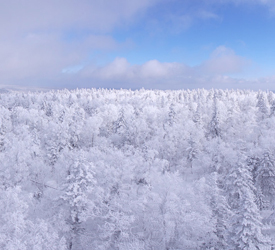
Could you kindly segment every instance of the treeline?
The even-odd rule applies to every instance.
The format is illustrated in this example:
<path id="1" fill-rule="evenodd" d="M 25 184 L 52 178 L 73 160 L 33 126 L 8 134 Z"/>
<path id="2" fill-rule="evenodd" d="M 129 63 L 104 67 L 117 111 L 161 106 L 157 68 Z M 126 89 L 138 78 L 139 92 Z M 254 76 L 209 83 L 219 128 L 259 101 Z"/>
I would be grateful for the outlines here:
<path id="1" fill-rule="evenodd" d="M 275 201 L 275 95 L 271 92 L 239 90 L 183 90 L 177 91 L 82 89 L 44 92 L 16 92 L 0 93 L 0 249 L 7 250 L 51 249 L 90 250 L 137 250 L 236 249 L 271 249 L 274 243 L 275 217 L 274 209 Z"/>

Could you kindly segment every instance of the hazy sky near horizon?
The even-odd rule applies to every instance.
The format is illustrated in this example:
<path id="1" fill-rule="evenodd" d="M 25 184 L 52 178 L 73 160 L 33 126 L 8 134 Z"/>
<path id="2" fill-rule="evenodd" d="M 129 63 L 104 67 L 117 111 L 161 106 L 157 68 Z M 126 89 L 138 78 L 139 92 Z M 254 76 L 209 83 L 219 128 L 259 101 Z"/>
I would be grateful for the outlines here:
<path id="1" fill-rule="evenodd" d="M 275 0 L 269 0 L 115 0 L 8 0 L 0 0 L 0 87 L 18 86 L 23 87 L 56 88 L 79 88 L 83 87 L 124 88 L 138 89 L 143 87 L 147 89 L 226 88 L 275 89 Z"/>

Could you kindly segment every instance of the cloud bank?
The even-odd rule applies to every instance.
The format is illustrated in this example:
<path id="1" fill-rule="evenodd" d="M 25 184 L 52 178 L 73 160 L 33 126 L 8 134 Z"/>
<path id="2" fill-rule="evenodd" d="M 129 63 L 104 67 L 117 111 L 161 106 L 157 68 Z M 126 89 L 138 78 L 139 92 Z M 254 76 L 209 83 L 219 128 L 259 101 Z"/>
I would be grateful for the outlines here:
<path id="1" fill-rule="evenodd" d="M 87 29 L 100 32 L 104 32 L 109 31 L 118 25 L 124 22 L 128 22 L 142 11 L 157 3 L 158 0 L 132 0 L 134 1 L 120 0 L 113 1 L 107 0 L 103 0 L 99 1 L 95 0 L 82 0 L 78 1 L 74 0 L 51 0 L 45 1 L 27 0 L 29 1 L 13 0 L 7 1 L 1 0 L 0 17 L 0 27 L 2 32 L 7 34 L 28 32 L 31 30 L 42 30 L 46 31 L 51 30 L 76 29 Z"/>
<path id="2" fill-rule="evenodd" d="M 128 46 L 126 41 L 119 42 L 114 39 L 110 32 L 116 27 L 129 25 L 135 21 L 136 17 L 158 2 L 158 0 L 135 0 L 131 1 L 123 0 L 112 1 L 108 0 L 83 0 L 79 1 L 73 0 L 56 0 L 43 1 L 29 0 L 27 1 L 15 0 L 8 1 L 0 0 L 0 28 L 1 32 L 0 43 L 0 84 L 5 85 L 17 84 L 26 85 L 45 85 L 46 81 L 51 82 L 60 80 L 62 70 L 76 64 L 82 63 L 89 59 L 89 54 L 95 51 L 102 51 L 106 52 Z"/>
<path id="3" fill-rule="evenodd" d="M 143 87 L 146 88 L 167 89 L 198 88 L 247 88 L 256 89 L 260 81 L 263 87 L 268 88 L 274 83 L 275 78 L 271 78 L 252 80 L 247 80 L 234 77 L 232 75 L 237 74 L 243 71 L 250 65 L 250 61 L 240 56 L 236 55 L 233 50 L 224 46 L 218 46 L 211 54 L 209 59 L 194 67 L 185 64 L 174 62 L 161 62 L 157 60 L 151 60 L 139 65 L 129 63 L 126 58 L 117 58 L 109 64 L 102 66 L 89 65 L 78 70 L 74 75 L 77 79 L 81 79 L 79 87 L 87 87 L 91 86 L 95 87 L 120 88 L 130 88 L 134 89 Z"/>
<path id="4" fill-rule="evenodd" d="M 117 51 L 136 45 L 130 40 L 116 39 L 112 32 L 117 29 L 127 29 L 140 20 L 154 8 L 158 11 L 160 5 L 165 7 L 171 3 L 167 0 L 119 0 L 115 1 L 107 0 L 65 0 L 52 0 L 44 1 L 30 0 L 26 1 L 16 0 L 0 0 L 0 27 L 1 31 L 0 44 L 0 86 L 12 85 L 65 88 L 90 87 L 162 88 L 187 88 L 215 86 L 223 88 L 229 87 L 249 87 L 246 81 L 237 79 L 231 76 L 241 72 L 250 64 L 248 60 L 236 54 L 232 49 L 222 46 L 215 49 L 207 60 L 194 67 L 179 62 L 161 62 L 153 58 L 142 64 L 130 64 L 125 57 L 118 57 L 113 61 L 100 66 L 96 57 L 91 58 L 91 54 L 102 53 L 105 57 L 111 51 Z M 258 4 L 265 5 L 270 8 L 275 6 L 274 1 L 268 0 L 228 0 L 222 1 L 218 0 L 204 1 L 185 1 L 183 5 L 191 13 L 181 12 L 174 13 L 171 9 L 165 16 L 168 28 L 177 32 L 187 29 L 193 24 L 194 20 L 219 20 L 219 16 L 206 6 L 223 4 L 227 2 L 238 4 Z M 265 80 L 267 87 L 275 81 L 272 77 Z M 182 4 L 182 0 L 173 2 Z M 156 21 L 156 25 L 163 24 Z M 157 28 L 153 25 L 153 29 Z"/>

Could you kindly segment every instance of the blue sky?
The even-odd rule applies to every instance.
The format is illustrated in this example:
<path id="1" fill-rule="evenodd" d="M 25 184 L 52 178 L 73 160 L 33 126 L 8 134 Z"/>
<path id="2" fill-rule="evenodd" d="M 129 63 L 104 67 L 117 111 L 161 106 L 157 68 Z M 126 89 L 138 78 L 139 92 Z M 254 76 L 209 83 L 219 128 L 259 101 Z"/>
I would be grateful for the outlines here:
<path id="1" fill-rule="evenodd" d="M 0 0 L 1 7 L 0 12 L 0 86 L 5 87 L 16 86 L 42 88 L 79 88 L 83 87 L 124 88 L 136 89 L 143 87 L 149 89 L 224 88 L 275 89 L 275 67 L 274 63 L 275 53 L 275 2 L 271 0 L 130 0 L 77 0 L 50 0 L 46 1 L 28 0 Z"/>

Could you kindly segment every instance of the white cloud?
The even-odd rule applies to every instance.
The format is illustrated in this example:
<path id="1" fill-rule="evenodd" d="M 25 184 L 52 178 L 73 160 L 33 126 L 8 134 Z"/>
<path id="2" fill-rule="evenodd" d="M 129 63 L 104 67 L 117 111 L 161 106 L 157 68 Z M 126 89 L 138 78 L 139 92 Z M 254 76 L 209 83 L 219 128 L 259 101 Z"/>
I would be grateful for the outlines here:
<path id="1" fill-rule="evenodd" d="M 230 77 L 230 75 L 242 71 L 247 65 L 247 60 L 235 54 L 233 50 L 224 46 L 220 46 L 213 51 L 208 60 L 197 66 L 193 67 L 183 64 L 174 62 L 170 63 L 166 62 L 162 63 L 157 60 L 151 60 L 139 65 L 131 65 L 126 58 L 117 58 L 112 62 L 102 67 L 98 67 L 94 65 L 90 65 L 79 71 L 78 74 L 81 79 L 84 87 L 96 87 L 100 86 L 107 87 L 112 87 L 141 88 L 139 87 L 165 89 L 169 88 L 173 89 L 186 88 L 206 88 L 210 87 L 225 88 L 240 88 L 247 84 L 247 81 Z"/>
<path id="2" fill-rule="evenodd" d="M 215 76 L 223 76 L 227 74 L 240 72 L 245 66 L 247 61 L 228 48 L 222 47 L 217 48 L 209 59 L 198 66 L 193 68 L 179 63 L 163 63 L 156 60 L 151 60 L 141 65 L 132 65 L 124 58 L 118 58 L 108 65 L 101 67 L 96 66 L 96 62 L 87 66 L 89 53 L 94 50 L 108 51 L 131 46 L 131 41 L 118 42 L 110 34 L 114 28 L 131 24 L 147 10 L 153 6 L 158 7 L 158 3 L 164 3 L 164 7 L 171 4 L 171 0 L 100 0 L 49 0 L 45 1 L 29 0 L 25 1 L 19 0 L 0 0 L 0 28 L 1 32 L 0 43 L 0 84 L 38 84 L 46 86 L 51 82 L 52 86 L 66 86 L 67 82 L 71 82 L 73 87 L 77 87 L 73 81 L 91 87 L 95 82 L 111 87 L 113 81 L 124 84 L 129 83 L 129 87 L 142 85 L 150 87 L 164 86 L 168 81 L 172 88 L 185 87 L 193 82 L 201 86 L 205 80 Z M 205 4 L 188 7 L 194 3 L 190 1 L 181 2 L 184 8 L 176 13 L 170 11 L 164 13 L 165 17 L 166 27 L 174 32 L 179 32 L 191 26 L 196 20 L 219 19 L 217 15 L 207 8 Z M 262 0 L 251 0 L 255 2 L 271 6 L 274 1 Z M 248 3 L 248 0 L 227 0 L 221 1 L 215 0 L 211 3 L 219 3 L 230 1 Z M 71 32 L 77 32 L 79 36 L 72 35 L 72 39 L 66 36 Z M 156 20 L 156 26 L 162 26 L 163 23 Z M 200 0 L 193 0 L 197 3 L 204 3 Z"/>
<path id="3" fill-rule="evenodd" d="M 52 77 L 60 72 L 65 67 L 76 64 L 85 58 L 87 51 L 91 48 L 95 49 L 100 48 L 107 48 L 116 46 L 115 40 L 107 36 L 102 36 L 94 37 L 92 41 L 88 38 L 81 41 L 77 41 L 69 43 L 64 42 L 62 38 L 59 34 L 32 34 L 32 33 L 18 39 L 3 41 L 0 40 L 0 55 L 1 59 L 0 64 L 0 77 L 1 81 L 10 79 L 19 80 L 32 77 L 43 77 L 47 76 Z"/>
<path id="4" fill-rule="evenodd" d="M 250 5 L 261 5 L 265 6 L 270 9 L 269 10 L 273 12 L 275 9 L 275 1 L 273 0 L 203 0 L 209 4 L 219 4 L 217 5 L 231 3 L 238 5 L 243 5 L 241 4 Z"/>
<path id="5" fill-rule="evenodd" d="M 75 63 L 79 57 L 78 55 L 71 53 L 59 43 L 60 39 L 57 35 L 47 35 L 45 34 L 41 35 L 29 34 L 18 41 L 16 40 L 0 41 L 0 53 L 1 57 L 0 66 L 0 75 L 1 79 L 20 79 L 38 75 L 42 77 L 48 74 L 58 71 L 61 66 L 67 63 Z"/>
<path id="6" fill-rule="evenodd" d="M 240 56 L 236 55 L 234 51 L 231 49 L 224 46 L 220 46 L 214 50 L 211 55 L 209 60 L 206 61 L 199 66 L 199 69 L 206 74 L 224 74 L 237 73 L 241 72 L 244 68 L 249 62 L 248 60 Z"/>
<path id="7" fill-rule="evenodd" d="M 274 1 L 272 0 L 228 0 L 226 1 L 230 1 L 232 2 L 241 4 L 244 3 L 255 4 L 256 2 L 256 4 L 271 5 L 273 4 L 274 6 Z"/>
<path id="8" fill-rule="evenodd" d="M 95 78 L 103 80 L 115 80 L 133 82 L 145 81 L 148 82 L 157 80 L 162 79 L 166 79 L 170 78 L 173 74 L 177 75 L 185 71 L 188 67 L 182 64 L 176 63 L 162 63 L 156 60 L 152 60 L 148 61 L 141 65 L 132 65 L 128 62 L 126 58 L 116 58 L 113 62 L 103 67 L 90 66 L 82 70 L 80 73 L 82 76 L 90 78 Z"/>
<path id="9" fill-rule="evenodd" d="M 158 11 L 156 16 L 148 17 L 149 21 L 148 22 L 147 27 L 150 33 L 154 35 L 160 33 L 172 33 L 176 34 L 187 30 L 199 21 L 220 20 L 220 16 L 208 8 L 208 6 L 202 3 L 202 5 L 194 7 L 191 1 L 181 1 L 177 0 L 173 2 L 178 2 L 180 6 L 176 9 L 169 9 L 171 2 L 167 1 L 167 2 L 163 4 L 162 10 Z"/>
<path id="10" fill-rule="evenodd" d="M 25 1 L 19 0 L 0 0 L 0 28 L 1 32 L 0 43 L 0 84 L 26 83 L 35 84 L 47 79 L 50 81 L 60 77 L 62 70 L 75 72 L 74 65 L 81 64 L 89 59 L 89 53 L 96 50 L 107 51 L 131 46 L 131 41 L 117 42 L 108 32 L 120 25 L 124 26 L 132 22 L 138 14 L 147 9 L 160 0 L 132 0 L 134 1 L 122 0 L 113 1 L 111 0 L 83 0 L 79 1 L 73 0 L 51 0 L 45 1 L 29 0 Z M 68 34 L 72 33 L 71 38 L 68 38 Z"/>
<path id="11" fill-rule="evenodd" d="M 172 75 L 174 73 L 178 72 L 179 70 L 183 70 L 183 66 L 177 63 L 160 63 L 159 61 L 155 60 L 151 60 L 141 65 L 137 70 L 137 71 L 141 78 L 157 78 L 168 77 Z"/>
<path id="12" fill-rule="evenodd" d="M 246 66 L 246 59 L 236 55 L 234 51 L 221 45 L 213 51 L 208 60 L 197 66 L 193 67 L 181 63 L 171 62 L 160 62 L 157 60 L 151 60 L 139 65 L 129 63 L 126 58 L 117 58 L 110 63 L 103 66 L 99 66 L 92 64 L 84 66 L 76 64 L 65 69 L 61 75 L 60 74 L 53 76 L 52 85 L 47 87 L 69 88 L 93 87 L 114 88 L 129 88 L 134 89 L 142 87 L 152 89 L 212 88 L 241 88 L 258 89 L 259 85 L 263 89 L 268 89 L 272 90 L 275 83 L 275 76 L 252 80 L 233 77 L 229 74 L 241 72 Z M 54 71 L 58 63 L 49 70 Z M 42 81 L 40 87 L 46 87 L 48 82 L 44 86 Z"/>
<path id="13" fill-rule="evenodd" d="M 130 20 L 141 11 L 142 11 L 155 4 L 159 0 L 134 0 L 130 1 L 126 0 L 118 0 L 114 1 L 110 0 L 57 0 L 59 1 L 53 0 L 42 1 L 32 0 L 25 1 L 19 0 L 0 0 L 0 28 L 2 33 L 15 33 L 33 31 L 38 29 L 41 30 L 51 30 L 79 28 L 85 28 L 102 32 L 108 31 L 117 25 Z"/>
<path id="14" fill-rule="evenodd" d="M 158 5 L 161 7 L 156 7 L 157 11 L 152 11 L 152 17 L 148 16 L 147 24 L 147 28 L 151 35 L 156 35 L 164 33 L 167 34 L 175 34 L 183 32 L 189 29 L 193 26 L 199 23 L 207 21 L 222 21 L 223 19 L 222 13 L 225 11 L 219 11 L 224 8 L 224 5 L 232 4 L 236 6 L 249 6 L 253 5 L 257 7 L 260 5 L 265 7 L 271 11 L 272 14 L 275 10 L 275 0 L 188 0 L 184 1 L 180 0 L 175 0 L 171 1 L 167 0 L 159 0 L 162 4 Z"/>
<path id="15" fill-rule="evenodd" d="M 211 11 L 207 10 L 200 10 L 199 12 L 198 10 L 197 16 L 201 19 L 207 20 L 208 19 L 220 19 L 220 17 L 218 15 Z"/>
<path id="16" fill-rule="evenodd" d="M 99 78 L 104 80 L 108 80 L 125 78 L 129 78 L 129 76 L 132 72 L 131 71 L 131 67 L 127 60 L 124 58 L 116 58 L 113 62 L 104 67 L 98 68 L 93 68 L 93 67 L 87 70 L 84 70 L 84 75 Z"/>

